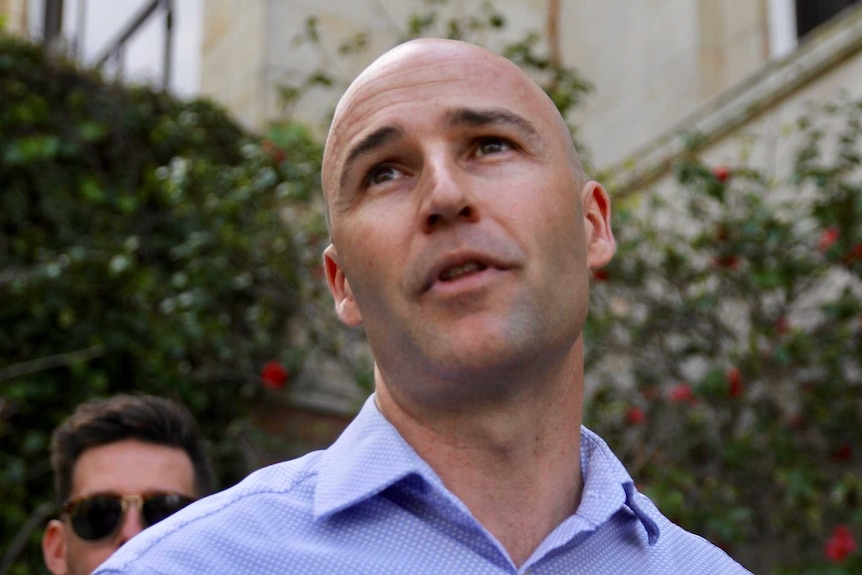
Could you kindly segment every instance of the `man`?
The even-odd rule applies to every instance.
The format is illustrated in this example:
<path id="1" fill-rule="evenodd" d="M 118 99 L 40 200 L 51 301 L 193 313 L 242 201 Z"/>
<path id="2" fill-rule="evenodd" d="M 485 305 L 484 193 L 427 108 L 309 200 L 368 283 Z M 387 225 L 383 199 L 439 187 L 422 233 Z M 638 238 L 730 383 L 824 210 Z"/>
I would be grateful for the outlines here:
<path id="1" fill-rule="evenodd" d="M 185 407 L 168 400 L 151 396 L 118 395 L 106 400 L 97 400 L 82 404 L 54 431 L 51 450 L 56 493 L 61 510 L 60 518 L 50 522 L 43 536 L 43 555 L 47 567 L 53 575 L 89 574 L 112 553 L 147 527 L 175 512 L 197 498 L 212 491 L 212 475 L 196 422 Z"/>
<path id="2" fill-rule="evenodd" d="M 425 39 L 402 44 L 380 58 L 356 79 L 338 105 L 326 144 L 322 175 L 332 241 L 323 258 L 338 317 L 349 326 L 363 325 L 375 359 L 375 394 L 332 448 L 256 472 L 237 487 L 193 506 L 157 527 L 111 560 L 100 573 L 578 573 L 745 573 L 727 554 L 667 521 L 641 493 L 602 440 L 581 427 L 583 383 L 583 327 L 587 312 L 589 274 L 609 261 L 615 250 L 608 195 L 600 185 L 585 178 L 564 122 L 543 91 L 507 60 L 467 43 Z"/>

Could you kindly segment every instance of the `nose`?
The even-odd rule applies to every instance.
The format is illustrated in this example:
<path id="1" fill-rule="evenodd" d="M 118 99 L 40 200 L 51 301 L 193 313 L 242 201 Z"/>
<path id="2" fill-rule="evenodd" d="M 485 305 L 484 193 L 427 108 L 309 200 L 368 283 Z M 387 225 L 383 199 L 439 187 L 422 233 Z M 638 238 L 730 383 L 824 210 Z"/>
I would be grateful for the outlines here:
<path id="1" fill-rule="evenodd" d="M 479 218 L 479 211 L 470 187 L 472 183 L 470 176 L 452 159 L 445 157 L 428 158 L 425 169 L 421 213 L 422 228 L 425 233 L 430 233 L 439 228 L 459 222 L 475 223 Z"/>
<path id="2" fill-rule="evenodd" d="M 117 547 L 121 546 L 145 529 L 141 515 L 141 511 L 137 503 L 131 503 L 122 521 L 123 522 L 117 536 Z"/>

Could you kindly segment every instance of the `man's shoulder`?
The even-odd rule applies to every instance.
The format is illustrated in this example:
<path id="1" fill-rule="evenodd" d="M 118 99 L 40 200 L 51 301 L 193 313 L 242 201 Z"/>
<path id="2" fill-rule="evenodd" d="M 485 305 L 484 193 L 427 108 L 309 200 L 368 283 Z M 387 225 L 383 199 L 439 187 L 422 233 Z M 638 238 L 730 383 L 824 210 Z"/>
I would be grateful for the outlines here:
<path id="1" fill-rule="evenodd" d="M 587 557 L 596 562 L 595 570 L 605 572 L 624 572 L 636 565 L 641 573 L 742 574 L 749 573 L 720 548 L 701 537 L 684 529 L 666 517 L 649 497 L 640 492 L 626 469 L 604 440 L 586 428 L 582 428 L 582 467 L 585 471 L 585 492 L 578 513 L 603 526 L 583 547 L 581 561 Z"/>
<path id="2" fill-rule="evenodd" d="M 275 531 L 299 531 L 312 524 L 314 495 L 317 479 L 317 467 L 323 452 L 314 452 L 300 458 L 268 466 L 252 473 L 236 485 L 200 500 L 140 534 L 120 549 L 96 573 L 100 574 L 149 572 L 137 570 L 144 565 L 158 573 L 164 567 L 177 572 L 199 572 L 203 569 L 218 568 L 221 560 L 228 561 L 223 565 L 228 568 L 231 555 L 242 549 L 245 554 L 267 543 L 272 544 Z"/>
<path id="3" fill-rule="evenodd" d="M 311 505 L 318 476 L 318 465 L 324 452 L 316 451 L 296 459 L 269 465 L 253 472 L 234 486 L 209 496 L 194 504 L 190 509 L 196 512 L 186 523 L 196 520 L 205 520 L 209 517 L 216 517 L 224 513 L 229 513 L 247 508 L 266 506 L 271 498 L 277 498 L 281 503 L 292 502 L 299 505 L 306 504 Z"/>
<path id="4" fill-rule="evenodd" d="M 649 509 L 650 514 L 657 520 L 661 535 L 656 546 L 656 555 L 667 566 L 682 570 L 656 571 L 657 572 L 681 572 L 692 573 L 738 575 L 749 574 L 750 572 L 733 559 L 726 551 L 701 536 L 686 530 L 663 515 L 649 498 L 638 492 L 637 497 L 642 507 Z"/>

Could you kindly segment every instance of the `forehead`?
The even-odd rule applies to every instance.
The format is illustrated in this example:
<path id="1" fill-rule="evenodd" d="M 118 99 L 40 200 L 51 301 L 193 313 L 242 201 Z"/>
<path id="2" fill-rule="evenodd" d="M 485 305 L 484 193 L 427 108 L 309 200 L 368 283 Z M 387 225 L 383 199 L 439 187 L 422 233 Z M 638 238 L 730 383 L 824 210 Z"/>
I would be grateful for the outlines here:
<path id="1" fill-rule="evenodd" d="M 333 143 L 337 145 L 347 132 L 360 131 L 381 116 L 396 114 L 401 106 L 412 106 L 411 113 L 431 113 L 445 100 L 447 106 L 467 106 L 471 102 L 480 103 L 485 107 L 502 107 L 525 108 L 526 113 L 537 116 L 546 98 L 541 90 L 513 64 L 503 58 L 475 47 L 445 45 L 415 46 L 382 58 L 358 78 L 345 95 L 338 108 L 332 129 Z"/>
<path id="2" fill-rule="evenodd" d="M 81 453 L 75 464 L 73 471 L 71 498 L 100 493 L 137 494 L 160 491 L 178 492 L 190 495 L 194 494 L 194 469 L 191 460 L 182 449 L 132 440 L 124 440 L 90 448 Z"/>
<path id="3" fill-rule="evenodd" d="M 496 109 L 507 110 L 527 119 L 541 129 L 552 123 L 556 109 L 541 89 L 512 63 L 501 57 L 473 46 L 443 43 L 412 46 L 381 58 L 357 79 L 339 103 L 328 139 L 324 160 L 324 186 L 336 188 L 347 150 L 368 134 L 388 125 L 403 127 L 428 123 L 439 126 L 449 110 L 456 108 Z"/>

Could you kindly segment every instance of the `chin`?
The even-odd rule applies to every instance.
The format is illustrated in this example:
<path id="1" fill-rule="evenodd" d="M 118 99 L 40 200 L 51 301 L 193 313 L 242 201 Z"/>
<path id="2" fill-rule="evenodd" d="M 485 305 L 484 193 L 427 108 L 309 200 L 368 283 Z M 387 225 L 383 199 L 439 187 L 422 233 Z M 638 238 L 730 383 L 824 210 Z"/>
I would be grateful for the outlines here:
<path id="1" fill-rule="evenodd" d="M 426 357 L 432 364 L 431 370 L 440 380 L 451 381 L 464 385 L 474 382 L 482 382 L 486 387 L 489 382 L 508 380 L 512 378 L 536 357 L 536 350 L 509 340 L 497 341 L 486 334 L 475 339 L 461 342 L 453 340 L 446 353 L 430 354 Z"/>

